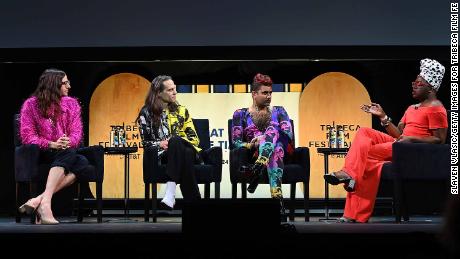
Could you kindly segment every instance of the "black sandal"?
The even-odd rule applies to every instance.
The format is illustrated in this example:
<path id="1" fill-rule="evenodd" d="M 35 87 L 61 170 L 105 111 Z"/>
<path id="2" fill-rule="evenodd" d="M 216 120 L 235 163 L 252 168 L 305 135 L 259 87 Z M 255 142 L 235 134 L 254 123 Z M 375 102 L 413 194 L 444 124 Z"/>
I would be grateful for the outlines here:
<path id="1" fill-rule="evenodd" d="M 249 184 L 248 188 L 247 186 L 247 191 L 250 193 L 254 193 L 257 187 L 259 182 L 259 178 L 261 178 L 264 171 L 264 165 L 260 163 L 256 163 L 248 165 L 244 166 L 241 166 L 239 170 L 243 175 L 243 176 Z"/>
<path id="2" fill-rule="evenodd" d="M 323 176 L 325 181 L 330 184 L 333 185 L 337 185 L 343 183 L 345 184 L 344 187 L 347 192 L 353 192 L 355 187 L 355 183 L 356 183 L 354 179 L 350 177 L 344 178 L 340 178 L 336 176 L 334 172 L 332 173 L 326 174 Z"/>
<path id="3" fill-rule="evenodd" d="M 355 183 L 356 183 L 354 179 L 350 179 L 349 182 L 344 185 L 344 189 L 348 192 L 353 192 L 355 189 Z"/>
<path id="4" fill-rule="evenodd" d="M 342 217 L 338 219 L 337 218 L 336 223 L 356 223 L 356 220 L 344 217 Z"/>

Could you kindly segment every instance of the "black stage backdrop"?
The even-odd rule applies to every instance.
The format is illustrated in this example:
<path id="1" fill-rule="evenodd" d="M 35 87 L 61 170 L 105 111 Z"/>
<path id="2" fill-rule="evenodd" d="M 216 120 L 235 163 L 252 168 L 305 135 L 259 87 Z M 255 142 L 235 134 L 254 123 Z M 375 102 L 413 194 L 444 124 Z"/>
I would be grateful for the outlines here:
<path id="1" fill-rule="evenodd" d="M 364 46 L 356 47 L 344 46 L 328 47 L 302 46 L 254 47 L 156 47 L 78 48 L 40 48 L 18 49 L 0 49 L 0 85 L 3 90 L 1 114 L 0 163 L 0 214 L 13 215 L 15 194 L 14 167 L 13 115 L 18 112 L 23 101 L 34 91 L 39 76 L 44 69 L 54 67 L 66 71 L 72 83 L 71 95 L 79 98 L 82 104 L 86 144 L 88 131 L 88 109 L 91 96 L 98 83 L 114 73 L 129 72 L 140 74 L 151 81 L 157 74 L 170 74 L 177 84 L 228 84 L 238 82 L 250 83 L 251 79 L 256 72 L 268 73 L 276 83 L 299 82 L 308 82 L 320 74 L 331 71 L 348 73 L 356 78 L 366 86 L 372 100 L 382 105 L 387 113 L 395 120 L 399 120 L 407 106 L 416 102 L 411 97 L 411 83 L 419 72 L 419 60 L 426 57 L 437 59 L 448 68 L 450 51 L 448 46 Z M 448 80 L 450 75 L 447 71 L 438 96 L 447 108 L 450 107 L 450 91 Z M 378 121 L 373 120 L 374 128 L 380 129 Z"/>
<path id="2" fill-rule="evenodd" d="M 290 46 L 331 46 L 402 45 L 419 46 L 423 45 L 440 46 L 448 44 L 450 33 L 450 1 L 444 0 L 347 0 L 282 0 L 225 0 L 221 1 L 207 0 L 190 1 L 114 0 L 82 0 L 78 1 L 44 0 L 39 1 L 25 0 L 21 1 L 2 1 L 0 12 L 0 48 L 63 47 L 99 47 L 186 46 L 272 46 L 277 45 Z"/>

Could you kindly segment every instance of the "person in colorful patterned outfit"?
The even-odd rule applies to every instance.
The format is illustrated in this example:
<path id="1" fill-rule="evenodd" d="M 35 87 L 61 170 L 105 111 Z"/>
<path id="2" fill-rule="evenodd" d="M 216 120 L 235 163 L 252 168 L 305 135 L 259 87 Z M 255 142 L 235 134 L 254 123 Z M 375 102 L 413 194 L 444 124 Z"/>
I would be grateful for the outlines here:
<path id="1" fill-rule="evenodd" d="M 437 99 L 436 94 L 441 84 L 445 69 L 437 60 L 423 59 L 420 63 L 420 73 L 412 84 L 412 96 L 420 102 L 408 107 L 403 117 L 396 126 L 384 111 L 382 107 L 376 103 L 361 106 L 362 110 L 380 118 L 382 125 L 388 134 L 368 128 L 359 128 L 345 159 L 345 164 L 342 170 L 325 175 L 326 182 L 333 185 L 344 183 L 345 188 L 348 192 L 343 216 L 337 222 L 342 223 L 367 222 L 371 216 L 375 202 L 379 183 L 381 170 L 384 163 L 392 160 L 392 146 L 394 142 L 441 144 L 445 143 L 448 124 L 446 110 L 441 102 Z"/>
<path id="2" fill-rule="evenodd" d="M 56 224 L 60 223 L 54 217 L 51 208 L 51 201 L 54 193 L 72 184 L 80 176 L 82 171 L 88 164 L 88 160 L 83 156 L 76 153 L 76 149 L 81 143 L 83 134 L 83 130 L 81 118 L 81 108 L 77 99 L 68 96 L 69 89 L 71 88 L 70 83 L 64 71 L 53 69 L 47 69 L 40 76 L 38 85 L 32 96 L 23 103 L 20 114 L 20 136 L 23 144 L 35 144 L 39 146 L 40 150 L 40 159 L 47 163 L 51 164 L 44 192 L 38 196 L 31 199 L 18 208 L 21 213 L 37 213 L 37 224 Z"/>
<path id="3" fill-rule="evenodd" d="M 175 197 L 176 183 L 180 183 L 180 187 L 185 201 L 192 201 L 202 199 L 199 190 L 194 171 L 194 164 L 202 162 L 199 145 L 199 139 L 194 127 L 193 121 L 187 109 L 176 101 L 176 86 L 170 76 L 160 75 L 153 79 L 143 107 L 141 109 L 137 119 L 143 146 L 146 147 L 153 146 L 157 148 L 158 154 L 158 164 L 166 164 L 166 173 L 172 180 L 167 183 L 164 197 L 161 202 L 172 209 L 175 204 Z"/>
<path id="4" fill-rule="evenodd" d="M 249 185 L 247 191 L 252 193 L 256 190 L 259 178 L 267 171 L 270 187 L 271 197 L 280 200 L 282 219 L 285 215 L 282 191 L 281 187 L 284 164 L 283 160 L 286 155 L 292 155 L 294 149 L 292 145 L 293 141 L 293 135 L 292 126 L 288 115 L 285 109 L 280 106 L 270 106 L 272 95 L 272 81 L 270 77 L 259 73 L 253 78 L 253 82 L 251 88 L 253 103 L 249 108 L 242 108 L 235 111 L 233 115 L 232 126 L 232 143 L 235 148 L 245 148 L 253 152 L 253 164 L 247 165 L 243 165 L 241 169 L 248 177 Z"/>

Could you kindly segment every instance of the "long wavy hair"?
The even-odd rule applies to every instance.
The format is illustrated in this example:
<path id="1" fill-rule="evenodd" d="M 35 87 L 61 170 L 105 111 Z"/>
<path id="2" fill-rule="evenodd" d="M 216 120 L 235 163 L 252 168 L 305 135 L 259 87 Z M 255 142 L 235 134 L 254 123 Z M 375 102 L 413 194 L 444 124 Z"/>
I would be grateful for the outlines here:
<path id="1" fill-rule="evenodd" d="M 47 117 L 57 118 L 60 114 L 61 111 L 60 106 L 62 79 L 67 75 L 64 71 L 52 68 L 44 71 L 39 78 L 38 86 L 32 95 L 36 97 L 38 101 L 39 110 L 42 116 Z"/>
<path id="2" fill-rule="evenodd" d="M 147 107 L 153 121 L 154 127 L 158 128 L 160 124 L 160 116 L 163 110 L 163 102 L 160 97 L 159 94 L 165 89 L 164 82 L 168 80 L 172 80 L 172 76 L 163 75 L 159 75 L 152 80 L 150 89 L 147 95 L 144 106 Z M 168 103 L 168 108 L 170 112 L 176 112 L 178 109 L 178 102 Z"/>

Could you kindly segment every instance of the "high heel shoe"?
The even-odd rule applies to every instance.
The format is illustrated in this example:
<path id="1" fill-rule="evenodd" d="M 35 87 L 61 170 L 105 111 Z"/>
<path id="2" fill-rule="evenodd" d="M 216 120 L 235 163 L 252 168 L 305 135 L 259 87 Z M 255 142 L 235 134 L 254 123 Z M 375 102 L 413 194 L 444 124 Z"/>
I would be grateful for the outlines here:
<path id="1" fill-rule="evenodd" d="M 262 175 L 264 167 L 264 165 L 260 163 L 255 163 L 247 167 L 249 168 L 246 170 L 252 173 L 247 177 L 249 184 L 247 190 L 250 193 L 254 193 L 259 183 L 259 179 Z"/>
<path id="2" fill-rule="evenodd" d="M 37 225 L 41 224 L 41 219 L 38 213 L 35 213 L 35 224 Z"/>
<path id="3" fill-rule="evenodd" d="M 253 169 L 254 164 L 251 164 L 247 165 L 242 165 L 239 169 L 239 171 L 246 180 L 248 180 L 252 178 L 254 174 Z"/>
<path id="4" fill-rule="evenodd" d="M 31 214 L 32 214 L 36 211 L 38 206 L 34 207 L 32 204 L 32 199 L 29 199 L 25 204 L 21 205 L 18 209 L 20 213 Z"/>
<path id="5" fill-rule="evenodd" d="M 355 183 L 356 183 L 354 179 L 350 179 L 348 183 L 344 184 L 344 189 L 348 192 L 353 192 L 355 189 Z"/>
<path id="6" fill-rule="evenodd" d="M 337 218 L 336 223 L 356 223 L 356 220 L 350 218 L 342 217 L 338 219 Z"/>
<path id="7" fill-rule="evenodd" d="M 328 183 L 332 185 L 337 185 L 343 183 L 345 184 L 344 187 L 347 192 L 353 192 L 355 187 L 355 180 L 351 177 L 350 176 L 342 178 L 337 177 L 334 172 L 332 173 L 331 173 L 324 175 L 324 180 Z"/>
<path id="8" fill-rule="evenodd" d="M 280 198 L 276 198 L 279 199 L 280 205 L 280 222 L 287 222 L 287 216 L 284 205 L 283 199 L 281 196 Z"/>
<path id="9" fill-rule="evenodd" d="M 39 206 L 36 211 L 36 224 L 51 225 L 55 225 L 59 224 L 59 221 L 58 221 L 52 217 L 50 218 L 45 218 L 42 216 L 43 210 L 42 212 L 41 206 Z"/>

